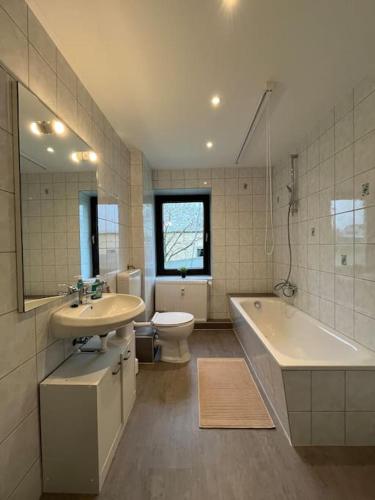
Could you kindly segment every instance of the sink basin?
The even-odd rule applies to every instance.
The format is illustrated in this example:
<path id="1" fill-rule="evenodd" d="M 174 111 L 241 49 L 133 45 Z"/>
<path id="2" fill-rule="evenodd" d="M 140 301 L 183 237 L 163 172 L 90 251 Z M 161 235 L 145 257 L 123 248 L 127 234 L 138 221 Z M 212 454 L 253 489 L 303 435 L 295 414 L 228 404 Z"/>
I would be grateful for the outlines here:
<path id="1" fill-rule="evenodd" d="M 145 310 L 145 305 L 142 299 L 136 296 L 124 294 L 109 293 L 104 295 L 101 299 L 94 300 L 88 304 L 84 304 L 77 307 L 65 306 L 53 313 L 50 319 L 50 328 L 53 335 L 58 338 L 72 338 L 99 335 L 103 335 L 111 331 L 124 326 Z"/>

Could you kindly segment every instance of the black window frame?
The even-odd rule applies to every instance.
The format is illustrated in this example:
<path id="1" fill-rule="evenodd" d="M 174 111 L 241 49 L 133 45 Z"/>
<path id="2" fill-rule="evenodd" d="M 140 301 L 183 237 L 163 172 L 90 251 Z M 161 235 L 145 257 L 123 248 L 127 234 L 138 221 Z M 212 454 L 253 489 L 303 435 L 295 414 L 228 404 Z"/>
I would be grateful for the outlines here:
<path id="1" fill-rule="evenodd" d="M 164 269 L 163 233 L 162 207 L 164 203 L 176 203 L 199 202 L 203 203 L 204 218 L 203 259 L 203 269 L 189 269 L 187 275 L 210 275 L 211 265 L 211 252 L 210 217 L 210 194 L 175 194 L 173 195 L 155 195 L 155 230 L 156 252 L 156 268 L 158 276 L 174 276 L 179 275 L 178 269 Z"/>

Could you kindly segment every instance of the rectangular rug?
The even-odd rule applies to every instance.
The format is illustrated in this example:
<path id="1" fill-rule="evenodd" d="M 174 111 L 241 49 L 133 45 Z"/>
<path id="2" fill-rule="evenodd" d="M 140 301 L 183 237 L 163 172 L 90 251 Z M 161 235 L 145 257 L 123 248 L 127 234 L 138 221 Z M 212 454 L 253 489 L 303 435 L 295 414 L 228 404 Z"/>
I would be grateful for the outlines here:
<path id="1" fill-rule="evenodd" d="M 259 392 L 244 358 L 198 358 L 197 362 L 198 370 L 199 423 L 200 428 L 247 428 L 270 429 L 275 427 L 272 419 Z"/>

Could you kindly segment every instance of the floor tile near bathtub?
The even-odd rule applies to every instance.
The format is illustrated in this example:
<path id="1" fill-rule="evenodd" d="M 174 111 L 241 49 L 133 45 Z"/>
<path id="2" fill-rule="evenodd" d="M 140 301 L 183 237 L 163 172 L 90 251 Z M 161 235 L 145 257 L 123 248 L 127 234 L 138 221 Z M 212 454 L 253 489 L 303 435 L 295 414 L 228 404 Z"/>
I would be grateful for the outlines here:
<path id="1" fill-rule="evenodd" d="M 276 420 L 276 430 L 234 430 L 198 429 L 197 373 L 196 357 L 239 357 L 244 355 L 232 331 L 194 331 L 190 341 L 192 360 L 188 365 L 157 364 L 141 367 L 137 380 L 137 400 L 102 491 L 97 500 L 149 500 L 157 498 L 165 500 L 246 500 L 250 498 L 260 500 L 335 500 L 354 499 L 369 500 L 374 498 L 375 448 L 348 448 L 326 447 L 292 448 Z M 89 500 L 93 497 L 81 495 L 45 495 L 42 500 Z M 354 429 L 357 422 L 355 412 L 349 428 Z M 361 417 L 370 420 L 375 414 L 371 412 Z"/>

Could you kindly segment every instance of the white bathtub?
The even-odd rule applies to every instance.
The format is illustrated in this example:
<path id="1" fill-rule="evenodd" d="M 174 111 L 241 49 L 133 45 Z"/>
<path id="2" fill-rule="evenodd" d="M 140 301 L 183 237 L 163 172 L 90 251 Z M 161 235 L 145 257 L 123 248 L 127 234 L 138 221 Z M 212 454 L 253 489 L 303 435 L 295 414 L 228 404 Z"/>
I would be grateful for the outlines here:
<path id="1" fill-rule="evenodd" d="M 336 332 L 295 307 L 290 305 L 278 298 L 235 297 L 231 299 L 232 307 L 237 309 L 241 316 L 259 337 L 280 366 L 284 368 L 309 367 L 375 367 L 375 353 L 367 349 L 356 342 Z M 255 303 L 261 304 L 259 308 L 255 308 Z"/>
<path id="2" fill-rule="evenodd" d="M 230 309 L 236 335 L 242 346 L 253 371 L 256 376 L 288 437 L 293 445 L 375 445 L 375 353 L 331 329 L 294 307 L 275 297 L 230 297 Z"/>

